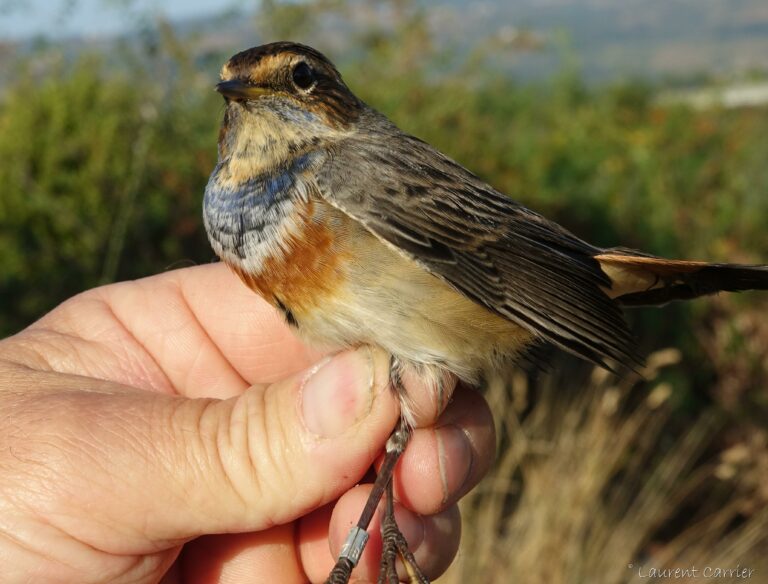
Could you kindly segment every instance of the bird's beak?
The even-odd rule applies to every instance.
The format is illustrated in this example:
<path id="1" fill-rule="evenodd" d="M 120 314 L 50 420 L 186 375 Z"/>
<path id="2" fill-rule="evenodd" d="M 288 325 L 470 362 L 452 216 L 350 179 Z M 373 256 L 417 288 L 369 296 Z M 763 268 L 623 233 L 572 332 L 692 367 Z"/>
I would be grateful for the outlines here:
<path id="1" fill-rule="evenodd" d="M 271 92 L 269 88 L 252 85 L 247 84 L 239 80 L 234 79 L 227 81 L 222 81 L 216 85 L 216 90 L 224 96 L 228 98 L 236 100 L 253 99 Z"/>

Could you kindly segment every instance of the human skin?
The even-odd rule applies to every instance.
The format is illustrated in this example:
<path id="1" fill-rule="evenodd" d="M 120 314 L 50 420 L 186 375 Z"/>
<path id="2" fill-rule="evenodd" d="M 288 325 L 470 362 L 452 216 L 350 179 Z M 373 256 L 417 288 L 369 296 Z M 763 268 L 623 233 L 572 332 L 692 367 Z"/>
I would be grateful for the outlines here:
<path id="1" fill-rule="evenodd" d="M 325 579 L 351 524 L 357 521 L 371 484 L 358 484 L 380 452 L 399 415 L 397 401 L 388 387 L 388 356 L 367 346 L 344 351 L 313 349 L 303 344 L 270 306 L 242 285 L 222 264 L 171 271 L 154 277 L 92 289 L 69 300 L 20 333 L 0 342 L 0 549 L 4 582 L 317 582 Z M 493 459 L 495 438 L 489 409 L 478 393 L 460 385 L 442 414 L 417 379 L 405 379 L 406 388 L 416 400 L 417 428 L 395 474 L 396 515 L 421 567 L 432 578 L 443 572 L 455 555 L 460 537 L 460 517 L 455 503 L 481 479 Z M 380 546 L 377 515 L 370 529 L 371 539 L 354 577 L 359 581 L 376 581 Z"/>

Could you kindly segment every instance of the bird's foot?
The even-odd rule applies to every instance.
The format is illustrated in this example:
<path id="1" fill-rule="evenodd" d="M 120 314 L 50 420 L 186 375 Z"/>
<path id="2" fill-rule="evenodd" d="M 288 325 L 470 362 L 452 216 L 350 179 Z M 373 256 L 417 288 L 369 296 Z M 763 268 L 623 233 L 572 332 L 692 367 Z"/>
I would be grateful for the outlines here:
<path id="1" fill-rule="evenodd" d="M 381 524 L 382 540 L 382 554 L 380 571 L 377 584 L 399 584 L 400 580 L 396 568 L 397 558 L 400 557 L 408 575 L 410 584 L 429 584 L 429 580 L 424 575 L 416 562 L 414 555 L 409 549 L 407 541 L 397 525 L 394 514 L 393 491 L 391 481 L 387 488 L 387 500 L 385 514 Z"/>

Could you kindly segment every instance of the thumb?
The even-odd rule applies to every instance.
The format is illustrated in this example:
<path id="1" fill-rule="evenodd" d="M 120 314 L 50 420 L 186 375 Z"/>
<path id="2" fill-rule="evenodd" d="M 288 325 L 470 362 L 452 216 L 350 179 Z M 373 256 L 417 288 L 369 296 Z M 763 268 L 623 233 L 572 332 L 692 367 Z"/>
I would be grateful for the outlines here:
<path id="1" fill-rule="evenodd" d="M 219 467 L 217 480 L 208 493 L 202 493 L 205 501 L 214 494 L 217 500 L 215 526 L 207 514 L 201 516 L 209 531 L 233 526 L 250 531 L 263 529 L 295 519 L 333 500 L 359 481 L 379 453 L 397 420 L 398 410 L 393 394 L 389 390 L 389 357 L 383 352 L 366 346 L 325 358 L 305 372 L 263 388 L 254 387 L 235 400 L 219 404 L 222 410 L 215 434 L 207 435 L 215 439 L 215 450 L 224 464 Z M 226 440 L 221 439 L 221 429 L 227 432 Z M 229 493 L 222 498 L 222 489 Z"/>
<path id="2" fill-rule="evenodd" d="M 396 423 L 398 408 L 389 386 L 389 358 L 384 352 L 364 347 L 326 358 L 307 371 L 272 385 L 251 388 L 239 397 L 224 401 L 180 398 L 120 388 L 97 389 L 66 394 L 77 398 L 68 405 L 59 393 L 54 401 L 59 427 L 48 430 L 42 448 L 57 444 L 57 456 L 36 455 L 53 461 L 34 488 L 38 515 L 56 517 L 57 528 L 102 551 L 124 554 L 149 553 L 207 533 L 258 531 L 296 518 L 340 496 L 364 475 Z M 45 395 L 37 398 L 35 409 L 44 408 Z"/>

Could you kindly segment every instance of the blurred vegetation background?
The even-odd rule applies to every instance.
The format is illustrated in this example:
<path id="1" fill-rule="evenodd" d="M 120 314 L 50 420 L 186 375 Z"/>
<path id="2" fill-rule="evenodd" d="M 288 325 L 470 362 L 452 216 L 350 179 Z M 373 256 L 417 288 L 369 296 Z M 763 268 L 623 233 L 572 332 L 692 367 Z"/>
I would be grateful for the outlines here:
<path id="1" fill-rule="evenodd" d="M 652 566 L 746 566 L 763 571 L 754 581 L 768 581 L 768 295 L 746 293 L 628 313 L 643 348 L 651 356 L 645 382 L 620 380 L 560 357 L 551 374 L 531 378 L 516 372 L 492 385 L 488 394 L 498 415 L 502 455 L 496 470 L 464 503 L 466 531 L 462 551 L 445 582 L 639 582 Z M 729 107 L 717 99 L 680 100 L 667 91 L 675 79 L 587 83 L 568 48 L 563 49 L 557 75 L 525 83 L 499 71 L 499 63 L 537 47 L 536 36 L 526 32 L 510 40 L 480 39 L 462 54 L 437 42 L 422 4 L 405 0 L 365 3 L 382 18 L 360 21 L 347 17 L 352 0 L 264 1 L 247 23 L 254 44 L 287 38 L 315 45 L 337 62 L 352 90 L 407 131 L 427 140 L 503 191 L 598 245 L 626 245 L 664 256 L 750 263 L 768 263 L 768 105 Z M 216 138 L 223 102 L 212 89 L 221 63 L 245 46 L 209 47 L 198 34 L 181 34 L 164 18 L 151 14 L 136 22 L 136 31 L 100 45 L 63 49 L 54 42 L 1 47 L 6 69 L 0 97 L 0 335 L 13 334 L 68 297 L 93 286 L 214 260 L 201 223 L 201 193 L 216 159 Z M 331 20 L 350 49 L 334 53 L 337 44 L 319 24 Z"/>

